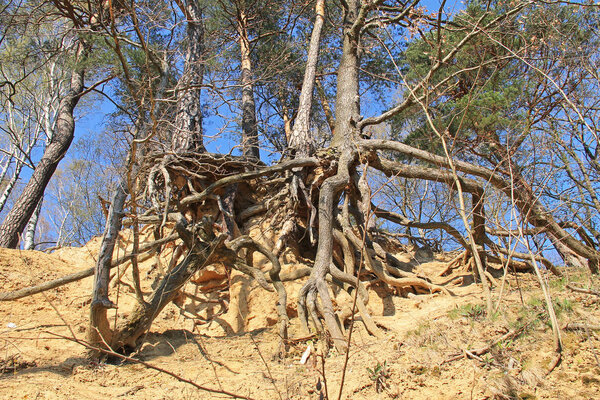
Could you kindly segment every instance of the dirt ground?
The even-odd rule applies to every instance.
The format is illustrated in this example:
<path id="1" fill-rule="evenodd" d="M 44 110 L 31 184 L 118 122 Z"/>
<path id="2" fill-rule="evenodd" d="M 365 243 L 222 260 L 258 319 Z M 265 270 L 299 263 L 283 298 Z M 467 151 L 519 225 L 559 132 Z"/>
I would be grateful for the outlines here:
<path id="1" fill-rule="evenodd" d="M 565 285 L 599 289 L 600 280 L 584 271 L 565 270 L 563 279 L 546 275 L 562 328 L 584 321 L 590 329 L 562 330 L 563 360 L 547 377 L 546 371 L 553 357 L 552 333 L 544 311 L 543 297 L 534 276 L 529 274 L 508 275 L 504 283 L 500 270 L 493 292 L 494 301 L 501 299 L 497 312 L 489 319 L 482 315 L 485 309 L 480 287 L 473 284 L 466 273 L 460 286 L 447 286 L 452 296 L 443 293 L 397 296 L 375 285 L 370 288 L 369 310 L 384 334 L 381 340 L 369 335 L 360 321 L 355 321 L 341 399 L 600 399 L 600 336 L 596 329 L 600 324 L 600 297 L 571 291 Z M 287 285 L 292 344 L 287 358 L 280 360 L 275 357 L 279 344 L 276 322 L 277 316 L 271 295 L 247 282 L 245 287 L 232 292 L 236 277 L 213 267 L 194 283 L 194 299 L 170 305 L 160 314 L 145 339 L 145 343 L 133 357 L 206 387 L 256 399 L 338 399 L 346 356 L 331 350 L 324 358 L 316 339 L 303 337 L 295 312 L 296 290 L 301 283 Z M 85 339 L 87 326 L 92 277 L 15 301 L 0 302 L 0 399 L 213 399 L 230 397 L 201 390 L 161 372 L 133 362 L 91 363 L 81 345 L 55 335 Z M 92 267 L 97 241 L 81 249 L 64 249 L 51 254 L 0 249 L 0 292 L 7 292 Z M 112 288 L 111 299 L 120 305 L 115 321 L 125 319 L 135 300 L 124 274 L 122 284 Z M 438 260 L 420 265 L 419 274 L 441 282 L 460 276 L 461 270 L 445 277 L 437 277 L 447 264 L 438 256 Z M 484 347 L 508 332 L 523 327 L 521 334 L 492 346 L 491 350 L 473 358 L 465 358 L 465 352 Z M 143 289 L 149 292 L 158 263 L 150 260 L 142 264 Z M 309 345 L 312 350 L 306 364 L 299 361 Z"/>

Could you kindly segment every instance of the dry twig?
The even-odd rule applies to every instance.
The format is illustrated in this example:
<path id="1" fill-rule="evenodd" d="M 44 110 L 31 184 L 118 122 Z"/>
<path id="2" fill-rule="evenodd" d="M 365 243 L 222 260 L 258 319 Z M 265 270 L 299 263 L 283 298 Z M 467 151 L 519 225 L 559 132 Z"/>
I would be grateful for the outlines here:
<path id="1" fill-rule="evenodd" d="M 198 384 L 191 380 L 185 378 L 172 372 L 135 358 L 126 356 L 108 349 L 94 346 L 83 340 L 72 337 L 65 336 L 49 331 L 44 331 L 44 333 L 79 344 L 86 348 L 95 352 L 99 352 L 108 355 L 127 361 L 143 365 L 145 367 L 170 376 L 180 381 L 190 385 L 200 390 L 212 393 L 226 395 L 232 398 L 250 400 L 254 400 L 253 398 L 233 393 L 225 390 L 213 389 Z"/>

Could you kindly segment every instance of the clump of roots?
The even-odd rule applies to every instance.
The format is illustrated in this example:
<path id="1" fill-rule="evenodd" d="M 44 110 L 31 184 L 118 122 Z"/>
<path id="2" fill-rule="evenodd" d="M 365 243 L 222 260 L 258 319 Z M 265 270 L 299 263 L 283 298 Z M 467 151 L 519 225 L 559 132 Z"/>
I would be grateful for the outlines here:
<path id="1" fill-rule="evenodd" d="M 311 324 L 318 333 L 330 339 L 339 351 L 346 349 L 347 335 L 342 321 L 357 311 L 371 335 L 379 337 L 383 334 L 367 312 L 368 296 L 366 286 L 378 282 L 402 292 L 409 288 L 413 291 L 429 293 L 437 292 L 450 293 L 447 289 L 415 274 L 411 268 L 415 265 L 398 260 L 389 249 L 403 246 L 392 236 L 384 236 L 371 224 L 370 200 L 365 181 L 353 173 L 355 158 L 347 157 L 340 160 L 330 154 L 323 154 L 315 157 L 285 161 L 270 167 L 254 163 L 241 157 L 204 154 L 149 154 L 146 182 L 144 197 L 149 206 L 144 213 L 133 218 L 128 222 L 154 226 L 155 238 L 165 247 L 164 239 L 174 234 L 176 247 L 174 260 L 151 296 L 140 302 L 128 321 L 113 336 L 113 345 L 120 347 L 135 346 L 154 318 L 167 303 L 175 298 L 178 290 L 198 271 L 210 264 L 218 263 L 251 276 L 265 290 L 277 292 L 277 308 L 283 354 L 288 340 L 287 294 L 283 282 L 309 277 L 298 294 L 298 315 L 305 332 L 310 335 Z M 290 246 L 313 268 L 304 267 L 281 274 L 282 253 Z M 332 285 L 340 290 L 348 311 L 340 315 L 334 311 L 330 293 Z M 256 268 L 251 261 L 254 252 L 260 253 L 269 261 L 264 268 Z M 341 207 L 336 205 L 341 196 L 344 201 Z"/>

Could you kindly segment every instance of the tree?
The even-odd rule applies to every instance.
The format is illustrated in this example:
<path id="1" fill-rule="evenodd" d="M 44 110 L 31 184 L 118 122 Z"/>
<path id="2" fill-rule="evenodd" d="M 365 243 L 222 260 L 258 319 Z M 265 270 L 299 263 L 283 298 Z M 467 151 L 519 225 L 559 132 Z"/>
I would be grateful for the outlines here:
<path id="1" fill-rule="evenodd" d="M 486 35 L 462 49 L 454 61 L 454 70 L 438 76 L 437 81 L 450 78 L 455 83 L 430 108 L 430 113 L 445 130 L 457 153 L 462 152 L 462 159 L 473 160 L 494 169 L 498 176 L 491 183 L 511 199 L 526 222 L 545 231 L 559 254 L 574 264 L 581 264 L 576 257 L 584 258 L 592 271 L 597 271 L 597 249 L 584 239 L 578 239 L 564 229 L 548 208 L 564 207 L 565 203 L 550 203 L 538 196 L 547 184 L 539 176 L 555 175 L 555 171 L 546 171 L 540 167 L 547 156 L 539 149 L 548 136 L 545 126 L 550 120 L 556 129 L 555 122 L 563 118 L 556 115 L 565 111 L 579 113 L 578 109 L 573 110 L 569 98 L 586 91 L 585 83 L 589 76 L 587 69 L 571 62 L 572 59 L 588 59 L 582 53 L 597 45 L 597 39 L 587 28 L 591 24 L 583 14 L 575 12 L 571 8 L 548 6 L 549 7 L 527 9 L 512 17 L 506 28 L 488 31 Z M 420 41 L 410 51 L 413 71 L 419 71 L 427 61 L 422 55 L 431 52 L 430 44 L 435 39 L 433 33 L 429 40 Z M 431 146 L 433 135 L 421 113 L 415 113 L 421 117 L 421 128 L 407 138 L 408 143 L 424 144 L 421 148 L 439 151 Z M 480 3 L 471 3 L 465 13 L 471 24 L 486 12 Z M 573 41 L 568 51 L 560 41 L 566 36 Z M 551 14 L 556 23 L 549 30 L 546 22 Z M 449 42 L 457 42 L 461 38 L 450 36 Z M 530 35 L 524 38 L 518 31 L 525 31 Z M 564 129 L 558 136 L 568 135 Z M 541 154 L 540 158 L 530 156 L 537 153 Z"/>
<path id="2" fill-rule="evenodd" d="M 84 70 L 78 67 L 72 71 L 70 86 L 67 92 L 59 104 L 53 136 L 35 170 L 29 182 L 25 187 L 16 202 L 20 207 L 15 207 L 8 213 L 0 227 L 0 246 L 14 248 L 19 245 L 19 237 L 25 228 L 41 199 L 49 181 L 61 159 L 63 158 L 73 139 L 75 126 L 73 112 L 84 90 Z M 79 41 L 74 44 L 75 59 L 80 62 L 84 60 L 86 56 L 85 44 Z"/>
<path id="3" fill-rule="evenodd" d="M 172 141 L 173 151 L 203 151 L 202 136 L 201 88 L 204 72 L 204 37 L 203 16 L 198 4 L 195 0 L 186 0 L 184 9 L 187 22 L 186 32 L 187 36 L 186 53 L 183 76 L 179 79 L 180 86 L 177 99 L 175 123 L 175 132 Z"/>
<path id="4" fill-rule="evenodd" d="M 363 138 L 367 128 L 419 107 L 423 107 L 426 123 L 437 132 L 449 131 L 442 120 L 432 120 L 431 115 L 436 109 L 436 100 L 468 98 L 477 89 L 468 85 L 462 97 L 448 96 L 471 71 L 494 67 L 504 71 L 507 58 L 518 64 L 519 59 L 510 52 L 498 52 L 468 61 L 466 65 L 458 65 L 452 60 L 464 60 L 469 48 L 477 48 L 480 41 L 496 46 L 492 32 L 513 32 L 515 21 L 530 4 L 522 3 L 494 8 L 478 7 L 478 14 L 455 19 L 452 30 L 446 30 L 441 9 L 437 15 L 428 15 L 413 5 L 353 1 L 342 2 L 340 53 L 336 77 L 335 125 L 328 152 L 316 152 L 317 158 L 306 158 L 314 145 L 307 131 L 306 115 L 309 111 L 314 81 L 319 27 L 322 22 L 322 8 L 317 4 L 317 15 L 299 105 L 290 143 L 296 154 L 295 158 L 270 167 L 247 172 L 234 165 L 226 177 L 202 185 L 202 192 L 180 190 L 178 204 L 183 215 L 178 217 L 177 230 L 189 254 L 164 279 L 150 299 L 149 306 L 139 306 L 128 323 L 115 332 L 106 331 L 105 337 L 111 337 L 118 346 L 134 346 L 138 337 L 150 326 L 152 318 L 172 297 L 194 271 L 217 258 L 250 275 L 269 288 L 261 273 L 242 261 L 236 253 L 242 248 L 263 252 L 272 262 L 271 281 L 275 284 L 280 281 L 277 257 L 285 243 L 297 232 L 319 226 L 313 266 L 308 272 L 309 277 L 299 294 L 298 310 L 303 327 L 308 330 L 309 316 L 317 330 L 329 333 L 335 346 L 341 351 L 346 348 L 347 340 L 333 307 L 326 277 L 329 275 L 362 293 L 362 284 L 355 279 L 354 251 L 365 253 L 359 268 L 365 268 L 387 284 L 400 288 L 410 284 L 437 291 L 441 289 L 408 273 L 384 267 L 383 263 L 394 262 L 392 256 L 374 242 L 371 219 L 376 215 L 402 225 L 419 226 L 425 229 L 442 227 L 454 236 L 476 260 L 477 269 L 485 287 L 486 223 L 484 184 L 476 179 L 486 180 L 512 198 L 520 212 L 535 226 L 545 212 L 539 203 L 533 202 L 532 192 L 521 190 L 513 197 L 514 187 L 524 187 L 519 181 L 509 180 L 486 165 L 454 158 L 447 150 L 445 139 L 439 135 L 445 154 L 439 155 L 398 142 Z M 405 86 L 405 94 L 398 104 L 376 116 L 365 118 L 361 117 L 361 46 L 367 35 L 378 29 L 384 30 L 389 26 L 418 30 L 425 26 L 431 27 L 424 40 L 432 49 L 428 64 L 422 67 L 422 73 L 407 77 L 400 67 L 397 74 Z M 410 222 L 393 213 L 373 207 L 366 169 L 357 168 L 363 162 L 385 174 L 441 182 L 457 190 L 465 236 L 458 229 L 443 223 L 425 224 Z M 239 226 L 242 237 L 232 237 L 232 229 L 221 227 L 230 239 L 210 231 L 211 220 L 189 218 L 194 203 L 206 200 L 215 195 L 217 215 L 222 212 L 224 221 L 253 209 L 274 221 L 286 221 L 275 227 L 280 233 L 273 250 L 261 247 L 245 234 L 249 226 Z M 305 192 L 305 206 L 300 208 L 295 195 L 287 201 L 278 200 L 276 209 L 269 212 L 256 203 L 256 190 L 248 180 L 272 175 L 287 170 L 297 171 L 301 167 L 309 169 L 313 174 L 291 174 L 290 188 L 283 187 L 293 193 L 295 184 L 312 188 L 310 194 Z M 247 78 L 252 70 L 248 18 L 244 4 L 236 4 L 235 22 L 241 51 L 242 85 L 242 125 L 253 126 L 257 123 L 243 108 L 252 103 L 249 93 L 255 90 Z M 208 156 L 182 162 L 187 166 L 170 170 L 169 175 L 180 176 L 182 170 L 206 171 L 202 165 L 223 162 L 223 158 Z M 379 151 L 387 151 L 418 159 L 434 168 L 389 161 Z M 231 202 L 228 208 L 219 206 L 231 187 L 248 194 L 255 200 Z M 361 294 L 357 307 L 374 335 L 379 332 L 366 313 Z M 462 193 L 472 194 L 471 210 L 466 210 Z M 511 38 L 503 44 L 514 52 L 519 52 Z M 335 249 L 343 249 L 343 265 L 334 256 Z M 288 318 L 282 312 L 279 320 L 284 327 Z M 314 173 L 315 165 L 322 165 L 322 173 Z M 466 212 L 473 213 L 472 222 L 467 221 Z M 257 105 L 253 104 L 246 111 L 255 111 Z M 168 206 L 160 220 L 168 216 Z M 388 47 L 384 40 L 380 47 Z"/>
<path id="5" fill-rule="evenodd" d="M 34 168 L 37 161 L 39 149 L 50 143 L 54 135 L 54 124 L 58 107 L 69 81 L 68 71 L 71 67 L 67 53 L 60 48 L 72 45 L 72 38 L 61 36 L 64 26 L 59 22 L 42 19 L 37 24 L 21 20 L 20 13 L 28 9 L 29 5 L 25 3 L 13 7 L 7 6 L 15 15 L 12 21 L 18 25 L 8 25 L 1 50 L 3 61 L 2 75 L 5 82 L 10 83 L 7 90 L 2 90 L 2 123 L 0 127 L 3 135 L 8 141 L 6 150 L 9 156 L 4 165 L 2 179 L 7 179 L 0 197 L 0 210 L 4 209 L 7 202 L 17 187 L 17 182 L 25 175 L 28 168 Z M 30 227 L 35 230 L 35 223 L 40 211 L 42 201 L 38 202 L 30 219 Z M 32 246 L 33 235 L 30 229 L 27 244 L 26 248 Z"/>
<path id="6" fill-rule="evenodd" d="M 99 31 L 118 61 L 119 85 L 114 98 L 129 149 L 122 177 L 114 194 L 96 267 L 91 314 L 90 343 L 124 350 L 137 345 L 155 317 L 193 274 L 208 264 L 220 262 L 254 278 L 265 290 L 276 291 L 280 332 L 284 345 L 287 334 L 287 295 L 283 281 L 308 277 L 298 295 L 298 315 L 305 331 L 316 330 L 340 351 L 346 351 L 351 338 L 335 310 L 330 289 L 332 284 L 355 296 L 356 307 L 371 334 L 382 335 L 364 307 L 368 297 L 362 279 L 377 280 L 398 290 L 448 291 L 418 276 L 381 244 L 389 229 L 443 230 L 464 248 L 464 260 L 476 273 L 487 296 L 489 316 L 493 312 L 486 268 L 488 261 L 502 261 L 505 253 L 525 261 L 509 261 L 514 268 L 555 267 L 542 255 L 534 253 L 533 244 L 542 229 L 562 254 L 568 251 L 588 261 L 592 270 L 599 259 L 592 233 L 597 221 L 573 227 L 560 219 L 576 213 L 543 183 L 551 179 L 570 181 L 589 206 L 594 205 L 597 182 L 596 154 L 595 124 L 594 70 L 590 62 L 583 73 L 569 55 L 554 59 L 562 50 L 558 38 L 538 25 L 551 7 L 560 20 L 555 29 L 578 38 L 574 43 L 597 58 L 594 17 L 570 18 L 577 5 L 523 1 L 470 2 L 457 15 L 447 15 L 444 1 L 432 14 L 415 2 L 371 0 L 316 1 L 314 8 L 297 1 L 239 1 L 202 4 L 188 1 L 160 7 L 160 24 L 156 24 L 150 12 L 153 2 L 132 3 L 98 16 Z M 136 283 L 138 302 L 128 321 L 114 329 L 109 326 L 106 311 L 113 306 L 108 289 L 113 247 L 127 211 L 134 231 L 133 275 L 136 282 L 137 233 L 140 224 L 154 225 L 156 240 L 146 251 L 179 238 L 172 268 L 166 272 L 151 295 L 144 297 Z M 421 196 L 433 211 L 427 221 L 404 215 L 378 201 L 382 187 L 374 187 L 375 173 L 387 187 L 399 178 L 416 182 L 432 182 L 436 189 Z M 208 153 L 202 145 L 207 137 L 217 137 L 237 119 L 243 155 Z M 309 267 L 282 273 L 280 258 L 287 246 L 311 261 Z M 260 135 L 281 147 L 281 161 L 271 164 L 258 163 Z M 212 115 L 220 125 L 216 130 L 202 129 L 202 106 L 217 104 Z M 258 220 L 269 221 L 274 240 L 262 242 L 252 235 Z M 516 230 L 523 252 L 512 252 L 497 243 Z M 251 263 L 255 252 L 262 253 L 271 265 L 267 272 Z M 406 203 L 405 194 L 387 190 L 391 205 Z M 539 148 L 541 141 L 561 143 L 562 151 Z M 184 59 L 171 43 L 186 43 Z M 328 121 L 332 137 L 317 132 Z M 569 126 L 561 134 L 547 135 L 558 126 Z M 512 218 L 508 226 L 501 225 L 507 214 Z M 578 148 L 569 152 L 570 143 L 578 143 Z M 558 176 L 552 169 L 561 166 Z"/>

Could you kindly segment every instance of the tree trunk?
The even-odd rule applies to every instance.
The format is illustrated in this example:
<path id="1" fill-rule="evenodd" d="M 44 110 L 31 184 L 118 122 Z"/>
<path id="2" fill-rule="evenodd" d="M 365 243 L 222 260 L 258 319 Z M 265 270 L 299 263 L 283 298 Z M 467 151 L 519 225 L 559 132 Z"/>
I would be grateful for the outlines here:
<path id="1" fill-rule="evenodd" d="M 243 154 L 250 159 L 256 160 L 260 159 L 259 151 L 258 130 L 256 115 L 256 109 L 254 95 L 254 89 L 252 79 L 252 67 L 250 45 L 248 34 L 248 25 L 247 17 L 244 10 L 239 10 L 238 17 L 238 31 L 240 47 L 241 63 L 242 109 L 242 140 Z"/>
<path id="2" fill-rule="evenodd" d="M 7 152 L 5 155 L 7 159 L 6 163 L 4 164 L 2 168 L 2 172 L 0 174 L 0 183 L 4 182 L 8 173 L 8 170 L 17 151 L 16 149 L 11 151 L 13 152 L 9 154 Z M 4 160 L 4 155 L 3 157 Z"/>
<path id="3" fill-rule="evenodd" d="M 13 175 L 7 184 L 3 192 L 1 197 L 0 195 L 0 211 L 3 209 L 15 185 L 19 178 L 24 162 L 17 157 L 15 170 Z"/>
<path id="4" fill-rule="evenodd" d="M 472 211 L 473 215 L 472 226 L 473 237 L 475 244 L 477 250 L 484 270 L 486 269 L 486 260 L 485 241 L 486 235 L 485 226 L 486 220 L 485 215 L 484 198 L 484 194 L 483 190 L 478 190 L 471 193 L 472 203 Z"/>
<path id="5" fill-rule="evenodd" d="M 336 113 L 336 120 L 332 147 L 338 147 L 343 143 L 349 141 L 357 132 L 356 124 L 359 118 L 360 112 L 359 81 L 359 70 L 358 35 L 352 33 L 352 28 L 358 15 L 359 0 L 347 0 L 348 8 L 344 14 L 343 52 L 337 74 L 337 92 L 335 109 Z"/>
<path id="6" fill-rule="evenodd" d="M 139 117 L 136 122 L 133 134 L 133 139 L 125 165 L 128 165 L 128 173 L 124 173 L 114 191 L 108 214 L 100 250 L 94 270 L 94 285 L 92 295 L 92 302 L 90 306 L 90 324 L 88 334 L 88 342 L 101 349 L 111 342 L 113 333 L 110 328 L 107 316 L 107 310 L 115 306 L 108 296 L 108 288 L 110 277 L 109 272 L 112 265 L 112 257 L 119 232 L 122 227 L 125 202 L 129 194 L 129 188 L 131 177 L 137 175 L 133 169 L 138 150 L 136 141 L 144 136 L 144 118 Z M 167 84 L 168 74 L 164 68 L 161 72 L 161 79 L 156 98 L 162 98 Z M 93 351 L 92 356 L 99 357 L 99 353 Z M 134 253 L 132 257 L 138 257 Z"/>
<path id="7" fill-rule="evenodd" d="M 10 210 L 0 228 L 0 247 L 18 248 L 19 238 L 28 223 L 60 161 L 66 153 L 73 139 L 75 124 L 73 113 L 82 93 L 84 86 L 84 69 L 76 69 L 72 71 L 70 89 L 60 103 L 53 137 L 35 169 L 31 178 L 16 202 L 14 207 Z M 80 43 L 77 58 L 81 57 L 85 58 L 83 44 Z"/>
<path id="8" fill-rule="evenodd" d="M 92 345 L 103 348 L 112 341 L 112 334 L 107 317 L 107 310 L 116 306 L 109 300 L 108 295 L 109 272 L 111 267 L 113 250 L 120 230 L 122 226 L 123 211 L 125 202 L 128 195 L 125 180 L 122 180 L 115 191 L 109 211 L 102 242 L 95 269 L 93 294 L 90 310 L 90 328 L 88 334 L 88 340 Z"/>
<path id="9" fill-rule="evenodd" d="M 166 305 L 175 298 L 182 287 L 196 272 L 211 262 L 212 257 L 216 255 L 223 246 L 227 235 L 215 237 L 212 231 L 212 224 L 209 219 L 205 219 L 197 236 L 185 244 L 190 247 L 186 256 L 175 268 L 167 273 L 148 300 L 148 303 L 138 304 L 125 325 L 119 330 L 118 337 L 114 338 L 113 345 L 119 349 L 125 347 L 135 347 L 137 339 L 150 328 L 153 321 Z M 181 220 L 175 225 L 181 238 L 191 235 L 185 226 L 185 222 Z"/>
<path id="10" fill-rule="evenodd" d="M 175 131 L 172 138 L 172 150 L 176 152 L 195 151 L 204 152 L 202 132 L 201 85 L 203 81 L 204 65 L 202 58 L 204 51 L 204 31 L 202 10 L 198 6 L 197 0 L 186 0 L 185 9 L 187 20 L 187 49 L 183 74 L 179 80 L 175 124 Z"/>
<path id="11" fill-rule="evenodd" d="M 35 145 L 37 144 L 39 138 L 40 130 L 38 129 L 30 139 L 28 144 L 25 147 L 23 143 L 23 138 L 21 138 L 21 143 L 14 146 L 15 150 L 11 153 L 8 161 L 1 175 L 0 182 L 4 180 L 6 176 L 12 160 L 14 158 L 16 163 L 13 175 L 7 184 L 0 198 L 0 212 L 3 210 L 10 195 L 17 181 L 19 180 L 22 169 L 25 164 L 25 160 L 30 158 Z M 48 135 L 48 141 L 51 140 L 53 133 L 53 129 L 47 129 Z M 44 115 L 45 119 L 49 118 L 49 111 L 44 107 Z M 20 156 L 14 156 L 21 152 Z"/>
<path id="12" fill-rule="evenodd" d="M 316 70 L 319 54 L 319 44 L 325 15 L 324 0 L 318 0 L 315 7 L 316 17 L 311 37 L 308 53 L 304 79 L 300 96 L 298 110 L 294 125 L 289 142 L 289 146 L 296 151 L 296 155 L 304 157 L 314 154 L 314 144 L 309 129 L 310 114 L 312 103 L 312 99 L 316 76 Z"/>
<path id="13" fill-rule="evenodd" d="M 34 242 L 35 234 L 43 200 L 43 195 L 33 213 L 33 214 L 28 223 L 26 229 L 25 234 L 24 247 L 23 245 L 24 250 L 34 250 L 35 244 Z"/>
<path id="14" fill-rule="evenodd" d="M 320 79 L 316 80 L 317 91 L 326 120 L 332 134 L 333 136 L 335 129 L 335 119 L 326 95 L 325 90 L 322 83 Z"/>
<path id="15" fill-rule="evenodd" d="M 356 126 L 352 127 L 352 121 L 356 122 L 359 114 L 358 95 L 359 82 L 358 77 L 359 58 L 358 53 L 358 34 L 352 35 L 352 28 L 355 24 L 359 8 L 359 0 L 349 0 L 346 4 L 344 19 L 343 55 L 338 70 L 335 134 L 331 146 L 339 150 L 339 161 L 337 173 L 324 181 L 320 189 L 318 207 L 318 242 L 314 265 L 309 279 L 299 292 L 298 311 L 303 328 L 307 331 L 307 309 L 309 310 L 319 330 L 318 318 L 315 310 L 317 293 L 321 300 L 322 315 L 325 321 L 326 328 L 330 335 L 336 348 L 340 352 L 344 352 L 347 347 L 347 343 L 333 308 L 331 298 L 325 277 L 331 270 L 333 251 L 333 234 L 334 208 L 338 204 L 340 194 L 349 183 L 352 169 L 356 159 L 356 152 L 351 145 L 351 140 L 356 130 Z"/>

